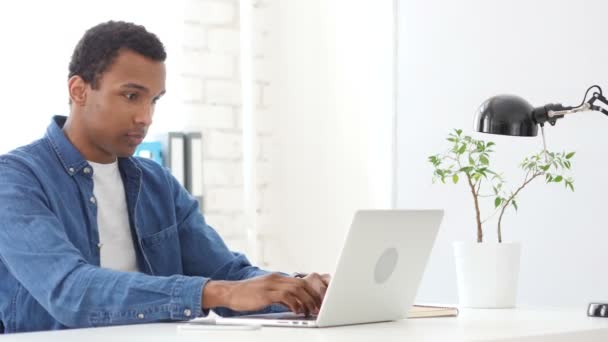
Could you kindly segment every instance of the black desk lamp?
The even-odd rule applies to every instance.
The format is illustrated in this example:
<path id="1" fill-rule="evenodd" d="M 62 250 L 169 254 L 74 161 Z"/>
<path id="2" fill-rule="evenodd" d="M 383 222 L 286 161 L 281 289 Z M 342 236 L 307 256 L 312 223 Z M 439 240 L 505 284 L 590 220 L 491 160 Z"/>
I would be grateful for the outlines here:
<path id="1" fill-rule="evenodd" d="M 547 121 L 554 126 L 556 121 L 569 114 L 584 111 L 599 111 L 608 116 L 608 110 L 594 104 L 598 101 L 608 106 L 608 101 L 603 95 L 600 86 L 594 85 L 587 90 L 581 104 L 575 107 L 567 107 L 560 104 L 550 104 L 540 107 L 534 107 L 521 97 L 510 95 L 500 95 L 489 98 L 481 105 L 475 118 L 475 131 L 486 133 L 516 136 L 537 136 L 539 124 L 542 128 Z M 594 317 L 608 317 L 608 303 L 590 303 L 587 310 L 587 315 Z M 595 87 L 598 91 L 593 93 L 591 98 L 587 101 L 588 92 Z"/>
<path id="2" fill-rule="evenodd" d="M 539 107 L 534 107 L 521 97 L 510 95 L 500 95 L 492 97 L 485 101 L 480 107 L 475 119 L 475 130 L 479 132 L 486 133 L 516 136 L 536 136 L 538 132 L 538 125 L 543 126 L 547 122 L 554 126 L 558 119 L 562 118 L 566 115 L 583 111 L 598 111 L 608 115 L 608 110 L 594 104 L 598 101 L 608 106 L 608 100 L 603 96 L 601 88 L 595 84 L 588 89 L 582 102 L 579 106 L 573 107 L 569 107 L 558 104 L 549 104 Z M 596 87 L 598 91 L 593 93 L 591 98 L 587 101 L 589 91 Z"/>

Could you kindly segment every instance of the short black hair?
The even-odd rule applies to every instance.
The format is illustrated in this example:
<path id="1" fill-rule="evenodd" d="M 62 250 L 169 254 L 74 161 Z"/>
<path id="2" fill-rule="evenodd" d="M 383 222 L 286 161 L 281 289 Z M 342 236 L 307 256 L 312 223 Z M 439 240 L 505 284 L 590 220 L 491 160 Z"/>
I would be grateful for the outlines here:
<path id="1" fill-rule="evenodd" d="M 129 49 L 155 61 L 164 62 L 166 58 L 166 52 L 163 44 L 155 34 L 148 32 L 144 26 L 122 21 L 109 21 L 97 25 L 87 30 L 76 46 L 69 65 L 69 78 L 76 75 L 80 76 L 85 82 L 90 84 L 93 89 L 97 89 L 100 76 L 111 65 L 121 49 Z"/>

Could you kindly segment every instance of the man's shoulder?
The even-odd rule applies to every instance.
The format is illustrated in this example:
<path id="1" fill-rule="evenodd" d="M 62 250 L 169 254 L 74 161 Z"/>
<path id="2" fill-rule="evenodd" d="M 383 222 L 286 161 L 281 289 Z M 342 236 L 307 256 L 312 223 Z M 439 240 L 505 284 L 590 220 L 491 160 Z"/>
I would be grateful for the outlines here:
<path id="1" fill-rule="evenodd" d="M 28 144 L 16 148 L 4 154 L 0 155 L 0 165 L 6 166 L 10 168 L 18 168 L 16 169 L 39 167 L 50 167 L 49 163 L 49 159 L 53 157 L 53 154 L 49 146 L 44 139 L 38 139 Z"/>

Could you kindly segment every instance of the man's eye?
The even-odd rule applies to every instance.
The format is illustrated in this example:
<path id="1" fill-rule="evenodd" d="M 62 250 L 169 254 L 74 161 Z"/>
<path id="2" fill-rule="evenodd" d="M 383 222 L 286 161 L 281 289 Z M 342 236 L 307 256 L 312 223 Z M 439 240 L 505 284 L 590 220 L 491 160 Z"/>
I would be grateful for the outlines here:
<path id="1" fill-rule="evenodd" d="M 137 95 L 136 93 L 129 93 L 125 94 L 125 96 L 128 100 L 132 100 L 136 99 Z"/>

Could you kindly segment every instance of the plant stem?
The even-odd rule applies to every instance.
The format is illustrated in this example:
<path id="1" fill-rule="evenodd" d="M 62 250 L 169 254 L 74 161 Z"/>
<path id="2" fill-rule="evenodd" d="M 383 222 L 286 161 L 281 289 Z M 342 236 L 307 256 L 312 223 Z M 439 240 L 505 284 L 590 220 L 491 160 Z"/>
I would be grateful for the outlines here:
<path id="1" fill-rule="evenodd" d="M 501 208 L 499 207 L 500 208 L 496 208 L 492 214 L 488 217 L 483 220 L 482 219 L 482 224 L 484 223 L 493 217 L 498 213 Z"/>
<path id="2" fill-rule="evenodd" d="M 471 189 L 471 192 L 473 197 L 476 214 L 477 230 L 477 242 L 480 243 L 483 241 L 483 235 L 480 211 L 477 194 L 475 187 L 473 183 L 469 174 L 466 174 L 468 183 Z"/>
<path id="3" fill-rule="evenodd" d="M 502 244 L 502 233 L 501 224 L 502 218 L 506 209 L 511 202 L 521 190 L 533 180 L 537 177 L 541 175 L 543 173 L 534 173 L 530 179 L 524 181 L 524 182 L 509 198 L 503 205 L 498 219 L 498 242 Z"/>

